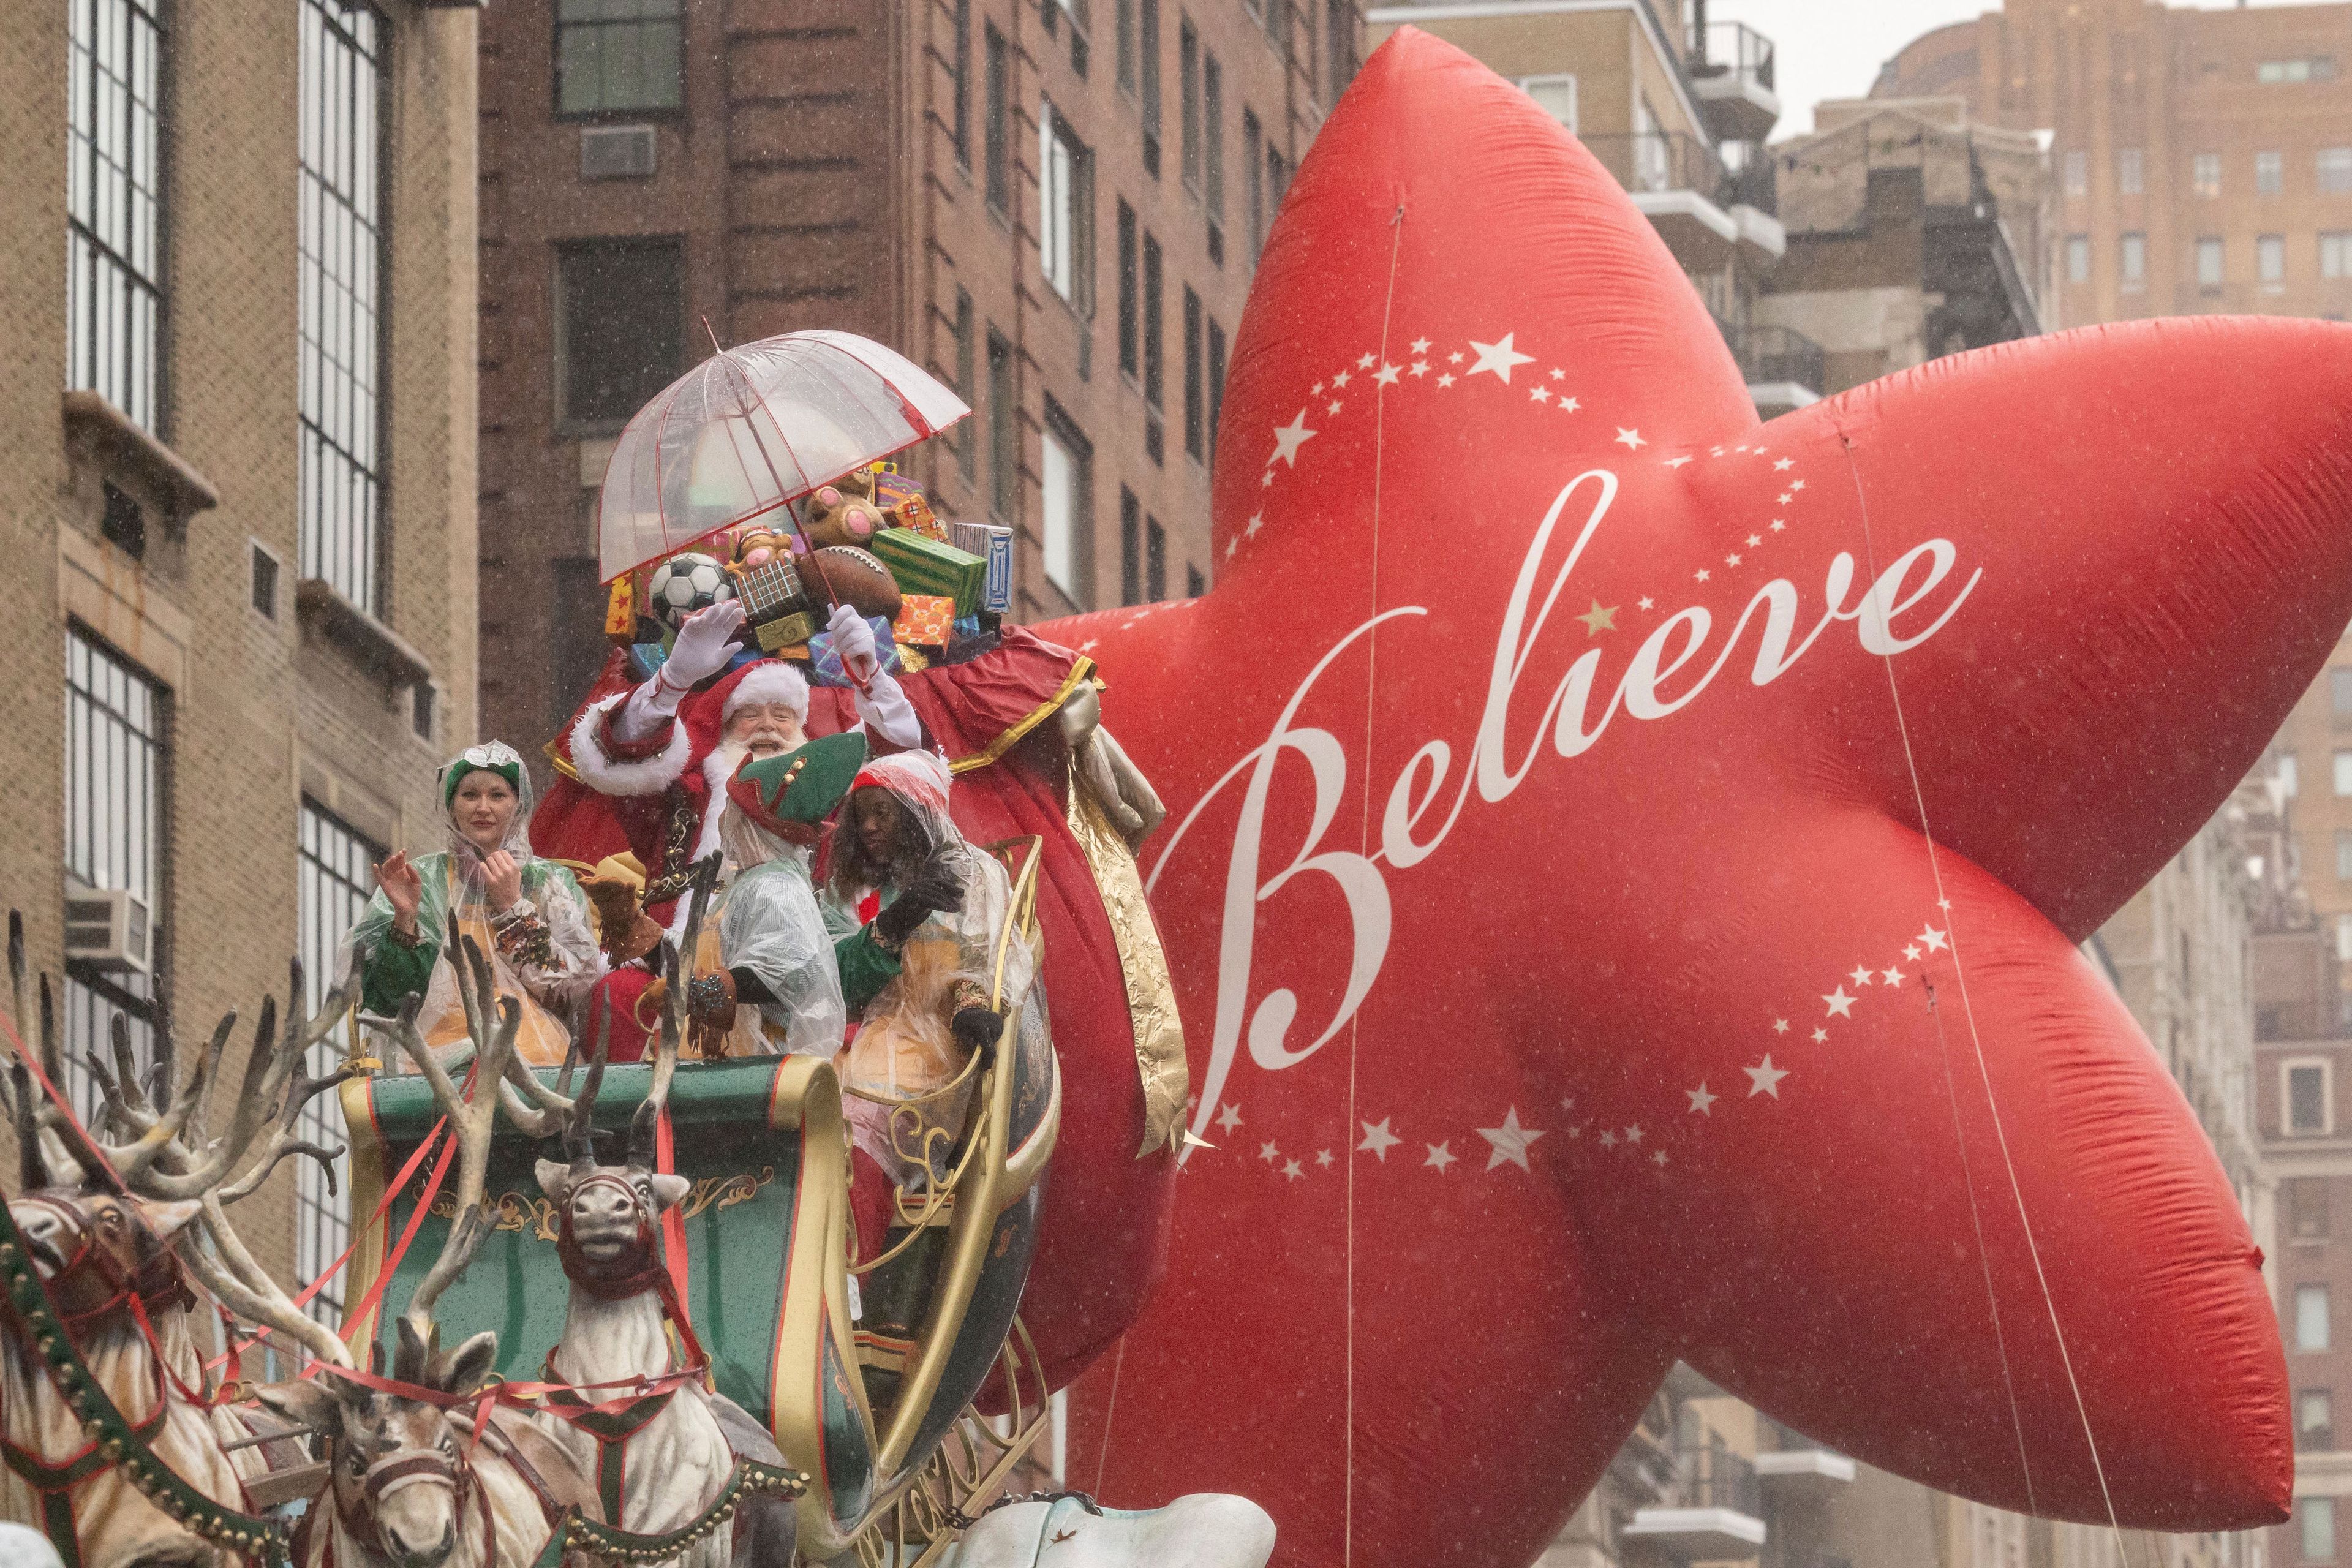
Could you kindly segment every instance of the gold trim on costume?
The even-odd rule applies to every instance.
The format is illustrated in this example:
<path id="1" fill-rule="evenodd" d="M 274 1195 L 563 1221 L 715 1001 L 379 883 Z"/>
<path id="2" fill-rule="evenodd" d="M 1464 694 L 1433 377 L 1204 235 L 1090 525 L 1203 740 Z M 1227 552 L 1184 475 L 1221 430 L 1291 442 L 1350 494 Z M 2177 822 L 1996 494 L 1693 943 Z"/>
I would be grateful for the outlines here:
<path id="1" fill-rule="evenodd" d="M 1071 777 L 1067 824 L 1090 869 L 1115 941 L 1133 1026 L 1135 1056 L 1145 1101 L 1145 1129 L 1138 1159 L 1177 1142 L 1183 1128 L 1189 1089 L 1188 1063 L 1170 969 L 1132 853 L 1112 826 L 1082 777 Z"/>
<path id="2" fill-rule="evenodd" d="M 951 762 L 950 770 L 956 774 L 970 772 L 994 763 L 1028 733 L 1068 701 L 1079 686 L 1092 679 L 1096 663 L 1089 658 L 1079 657 L 1057 692 L 1018 721 L 1000 733 L 985 749 Z"/>

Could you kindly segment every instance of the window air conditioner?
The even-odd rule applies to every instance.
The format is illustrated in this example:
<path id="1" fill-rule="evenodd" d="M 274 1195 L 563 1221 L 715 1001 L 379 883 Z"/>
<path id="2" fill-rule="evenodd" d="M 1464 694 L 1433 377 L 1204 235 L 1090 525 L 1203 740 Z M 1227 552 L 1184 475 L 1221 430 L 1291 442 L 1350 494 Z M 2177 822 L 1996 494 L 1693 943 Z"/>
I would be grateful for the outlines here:
<path id="1" fill-rule="evenodd" d="M 151 966 L 151 929 L 148 909 L 142 900 L 126 889 L 90 889 L 69 884 L 65 909 L 65 955 L 68 960 L 104 972 L 148 973 Z"/>
<path id="2" fill-rule="evenodd" d="M 652 125 L 583 128 L 581 143 L 581 177 L 584 180 L 647 177 L 656 173 L 656 132 Z"/>

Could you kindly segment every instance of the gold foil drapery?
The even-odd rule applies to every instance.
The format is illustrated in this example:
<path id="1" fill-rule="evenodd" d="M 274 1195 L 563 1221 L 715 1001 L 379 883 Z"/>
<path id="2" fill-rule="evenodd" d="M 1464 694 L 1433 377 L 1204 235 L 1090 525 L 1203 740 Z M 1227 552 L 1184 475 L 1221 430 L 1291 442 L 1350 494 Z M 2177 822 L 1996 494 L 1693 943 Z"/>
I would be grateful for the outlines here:
<path id="1" fill-rule="evenodd" d="M 1068 792 L 1068 826 L 1087 862 L 1115 939 L 1133 1025 L 1134 1047 L 1145 1102 L 1145 1129 L 1138 1159 L 1178 1142 L 1183 1130 L 1189 1088 L 1188 1066 L 1171 971 L 1145 896 L 1137 862 L 1081 778 L 1072 777 Z"/>

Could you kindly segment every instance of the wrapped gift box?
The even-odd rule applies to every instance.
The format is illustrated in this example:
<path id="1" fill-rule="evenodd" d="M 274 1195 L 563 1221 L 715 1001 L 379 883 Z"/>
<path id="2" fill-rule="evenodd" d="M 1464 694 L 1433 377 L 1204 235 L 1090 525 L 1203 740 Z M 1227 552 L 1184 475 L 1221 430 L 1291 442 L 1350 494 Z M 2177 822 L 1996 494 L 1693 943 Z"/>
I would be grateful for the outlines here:
<path id="1" fill-rule="evenodd" d="M 1013 590 L 1013 531 L 1006 526 L 957 521 L 948 525 L 949 542 L 967 552 L 982 557 L 986 563 L 981 601 L 976 608 L 1002 615 L 1011 612 Z"/>
<path id="2" fill-rule="evenodd" d="M 866 547 L 887 564 L 902 594 L 942 595 L 952 599 L 960 614 L 980 609 L 987 563 L 980 556 L 906 528 L 890 528 L 875 534 Z"/>
<path id="3" fill-rule="evenodd" d="M 891 630 L 892 640 L 900 645 L 919 647 L 944 647 L 949 642 L 956 617 L 954 599 L 944 595 L 908 594 L 902 595 L 902 609 Z"/>

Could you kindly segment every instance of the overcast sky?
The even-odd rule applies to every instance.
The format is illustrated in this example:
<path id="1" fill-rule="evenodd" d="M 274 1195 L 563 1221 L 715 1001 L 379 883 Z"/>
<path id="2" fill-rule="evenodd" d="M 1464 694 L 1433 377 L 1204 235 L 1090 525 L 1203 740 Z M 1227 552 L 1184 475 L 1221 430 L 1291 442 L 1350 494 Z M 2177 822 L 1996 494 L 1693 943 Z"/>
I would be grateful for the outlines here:
<path id="1" fill-rule="evenodd" d="M 1813 104 L 1824 99 L 1864 96 L 1883 62 L 1925 31 L 2000 8 L 1992 0 L 1709 0 L 1710 19 L 1743 21 L 1774 40 L 1777 47 L 1777 89 L 1784 110 L 1775 139 L 1810 132 Z M 2237 0 L 2204 0 L 2203 8 L 2230 8 Z M 2255 5 L 2286 3 L 2291 0 L 2252 0 Z"/>

